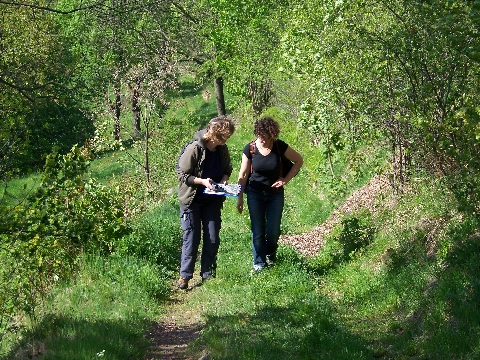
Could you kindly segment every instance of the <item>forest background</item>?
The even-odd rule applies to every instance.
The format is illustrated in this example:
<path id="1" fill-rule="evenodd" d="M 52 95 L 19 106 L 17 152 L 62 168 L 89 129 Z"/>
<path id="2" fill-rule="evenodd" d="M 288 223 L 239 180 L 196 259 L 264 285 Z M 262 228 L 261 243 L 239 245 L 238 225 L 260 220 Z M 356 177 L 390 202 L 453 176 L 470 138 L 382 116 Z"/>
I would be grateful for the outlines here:
<path id="1" fill-rule="evenodd" d="M 215 114 L 229 114 L 238 119 L 238 130 L 230 148 L 236 154 L 251 137 L 250 125 L 261 114 L 270 114 L 282 121 L 282 134 L 305 155 L 306 163 L 298 177 L 294 200 L 287 211 L 282 232 L 293 234 L 315 228 L 351 192 L 376 174 L 387 176 L 394 198 L 403 199 L 420 185 L 433 191 L 401 216 L 389 214 L 396 219 L 415 218 L 414 224 L 389 236 L 381 235 L 381 219 L 364 213 L 345 219 L 327 243 L 326 250 L 299 262 L 306 275 L 324 286 L 328 276 L 347 276 L 351 287 L 355 282 L 339 269 L 370 252 L 390 266 L 418 271 L 415 288 L 369 304 L 380 311 L 361 315 L 369 321 L 378 320 L 376 331 L 354 327 L 355 319 L 343 319 L 369 340 L 353 342 L 359 356 L 429 358 L 479 358 L 479 300 L 480 294 L 478 229 L 480 190 L 480 112 L 479 105 L 480 65 L 480 1 L 256 1 L 244 0 L 156 1 L 44 1 L 20 2 L 0 0 L 1 17 L 0 38 L 0 173 L 3 185 L 0 194 L 0 326 L 3 354 L 13 356 L 38 337 L 51 338 L 63 320 L 51 321 L 48 298 L 86 274 L 91 281 L 105 271 L 113 284 L 125 277 L 142 284 L 145 295 L 138 308 L 155 307 L 147 301 L 169 298 L 177 263 L 180 232 L 177 221 L 175 162 L 182 145 Z M 318 319 L 329 331 L 317 324 L 303 323 L 300 328 L 316 339 L 326 332 L 330 339 L 341 332 L 325 319 Z M 338 307 L 360 303 L 359 293 L 329 289 Z M 397 340 L 378 340 L 381 324 L 387 315 L 394 321 L 385 323 L 398 332 Z M 205 333 L 204 344 L 218 358 L 228 358 L 207 339 L 226 335 Z M 66 301 L 74 308 L 89 297 L 84 288 L 75 300 Z M 432 204 L 430 214 L 412 215 Z M 242 358 L 259 358 L 256 348 Z M 146 310 L 140 317 L 151 319 L 157 315 Z M 314 351 L 301 358 L 319 355 Z M 423 256 L 413 250 L 423 248 Z M 402 287 L 412 280 L 402 279 Z M 309 189 L 303 196 L 298 189 Z"/>

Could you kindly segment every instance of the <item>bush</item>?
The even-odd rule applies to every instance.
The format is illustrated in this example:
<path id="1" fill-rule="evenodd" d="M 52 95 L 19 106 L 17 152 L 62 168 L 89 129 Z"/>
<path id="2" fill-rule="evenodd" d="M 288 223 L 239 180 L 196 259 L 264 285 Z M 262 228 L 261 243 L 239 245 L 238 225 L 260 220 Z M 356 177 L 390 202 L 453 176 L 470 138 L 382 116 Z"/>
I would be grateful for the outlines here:
<path id="1" fill-rule="evenodd" d="M 88 179 L 84 176 L 88 166 L 88 154 L 82 149 L 75 146 L 69 154 L 62 156 L 55 153 L 48 156 L 40 185 L 36 192 L 19 205 L 1 209 L 3 221 L 0 226 L 0 261 L 2 265 L 0 273 L 0 332 L 5 329 L 8 315 L 21 311 L 35 318 L 35 309 L 40 298 L 47 294 L 53 282 L 68 278 L 74 271 L 79 254 L 83 252 L 99 252 L 104 254 L 112 252 L 117 245 L 117 240 L 130 231 L 128 223 L 124 220 L 122 204 L 119 189 L 111 189 L 100 185 L 93 179 Z"/>
<path id="2" fill-rule="evenodd" d="M 332 231 L 328 238 L 325 246 L 319 254 L 314 258 L 308 261 L 310 267 L 315 273 L 323 275 L 329 270 L 342 263 L 351 260 L 356 254 L 361 252 L 364 248 L 372 242 L 376 231 L 372 224 L 371 215 L 368 211 L 363 211 L 355 215 L 347 215 L 341 221 Z"/>

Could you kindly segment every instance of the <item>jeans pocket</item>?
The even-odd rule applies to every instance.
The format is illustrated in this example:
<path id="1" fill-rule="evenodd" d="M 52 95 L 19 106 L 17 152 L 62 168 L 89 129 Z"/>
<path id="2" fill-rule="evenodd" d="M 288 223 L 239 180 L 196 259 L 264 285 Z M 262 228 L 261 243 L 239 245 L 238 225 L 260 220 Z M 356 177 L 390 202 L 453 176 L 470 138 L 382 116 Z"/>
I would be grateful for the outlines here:
<path id="1" fill-rule="evenodd" d="M 187 210 L 186 210 L 181 213 L 181 220 L 182 230 L 185 231 L 192 230 L 193 228 L 192 214 L 191 211 Z"/>

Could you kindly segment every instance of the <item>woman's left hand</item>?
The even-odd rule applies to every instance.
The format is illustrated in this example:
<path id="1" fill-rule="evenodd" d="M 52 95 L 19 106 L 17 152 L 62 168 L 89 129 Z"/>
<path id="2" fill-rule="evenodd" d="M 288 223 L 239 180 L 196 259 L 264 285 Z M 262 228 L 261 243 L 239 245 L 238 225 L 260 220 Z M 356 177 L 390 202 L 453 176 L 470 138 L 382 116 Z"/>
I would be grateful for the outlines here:
<path id="1" fill-rule="evenodd" d="M 286 183 L 284 180 L 284 178 L 280 178 L 274 183 L 273 183 L 271 187 L 274 188 L 279 188 L 283 187 Z"/>

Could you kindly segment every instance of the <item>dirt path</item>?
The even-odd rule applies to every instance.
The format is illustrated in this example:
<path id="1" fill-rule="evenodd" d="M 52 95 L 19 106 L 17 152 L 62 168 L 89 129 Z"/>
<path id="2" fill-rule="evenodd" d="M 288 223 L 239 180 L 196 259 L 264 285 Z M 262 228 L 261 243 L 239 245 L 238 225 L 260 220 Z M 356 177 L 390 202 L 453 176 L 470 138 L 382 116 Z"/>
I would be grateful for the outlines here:
<path id="1" fill-rule="evenodd" d="M 153 343 L 148 352 L 146 360 L 208 360 L 209 356 L 205 351 L 200 354 L 191 355 L 187 351 L 188 344 L 199 336 L 203 325 L 198 315 L 186 312 L 177 305 L 184 297 L 189 296 L 188 292 L 175 292 L 175 296 L 165 318 L 151 328 L 147 336 Z M 368 184 L 355 192 L 346 200 L 342 206 L 335 210 L 325 222 L 308 233 L 297 235 L 284 236 L 280 237 L 280 243 L 291 245 L 304 255 L 309 256 L 315 255 L 324 245 L 325 237 L 340 220 L 343 214 L 351 214 L 363 208 L 369 209 L 371 212 L 375 211 L 376 203 L 376 194 L 389 188 L 388 180 L 384 177 L 375 176 Z M 194 278 L 190 290 L 201 284 L 201 280 Z"/>
<path id="2" fill-rule="evenodd" d="M 384 176 L 376 176 L 371 179 L 369 183 L 364 186 L 353 193 L 340 207 L 333 211 L 329 218 L 322 224 L 313 229 L 307 233 L 302 234 L 282 236 L 279 243 L 287 244 L 295 248 L 304 255 L 309 256 L 313 256 L 317 254 L 321 248 L 325 246 L 326 235 L 340 222 L 343 215 L 355 213 L 361 209 L 368 209 L 371 213 L 375 212 L 377 204 L 376 203 L 377 195 L 381 192 L 388 190 L 390 186 L 388 179 Z"/>
<path id="3" fill-rule="evenodd" d="M 209 355 L 204 352 L 197 354 L 191 354 L 187 351 L 189 343 L 199 337 L 203 324 L 199 315 L 185 310 L 181 304 L 186 297 L 191 295 L 188 293 L 201 285 L 201 279 L 194 277 L 190 282 L 189 289 L 185 291 L 176 289 L 176 284 L 172 284 L 174 291 L 172 301 L 167 307 L 165 316 L 157 323 L 152 326 L 147 333 L 146 337 L 153 342 L 147 353 L 145 360 L 199 360 L 197 359 L 207 360 Z"/>
<path id="4" fill-rule="evenodd" d="M 201 329 L 198 325 L 193 324 L 187 325 L 177 325 L 173 319 L 172 322 L 162 323 L 158 323 L 153 326 L 147 336 L 154 344 L 149 349 L 146 359 L 151 360 L 157 359 L 168 360 L 181 360 L 206 359 L 206 355 L 192 356 L 187 353 L 187 349 L 188 343 L 197 338 Z"/>

